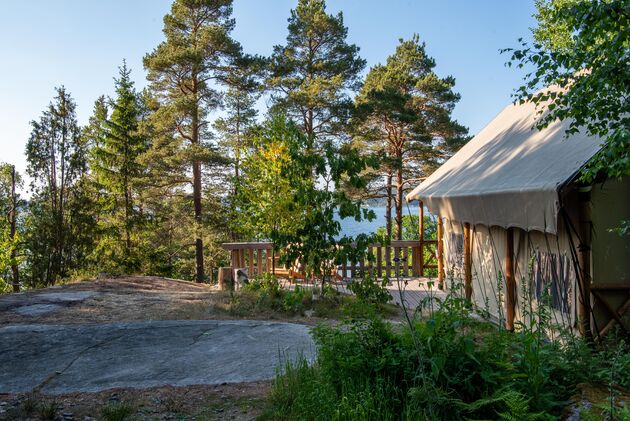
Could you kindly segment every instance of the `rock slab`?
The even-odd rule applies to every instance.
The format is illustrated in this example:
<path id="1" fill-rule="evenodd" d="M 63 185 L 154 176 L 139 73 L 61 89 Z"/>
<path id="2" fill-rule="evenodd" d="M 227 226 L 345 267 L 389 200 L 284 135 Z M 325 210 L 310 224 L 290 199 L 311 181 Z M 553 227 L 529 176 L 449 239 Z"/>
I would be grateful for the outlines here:
<path id="1" fill-rule="evenodd" d="M 260 321 L 210 321 L 158 321 L 85 325 L 13 325 L 0 328 L 0 393 L 27 393 L 35 390 L 51 395 L 79 392 L 94 392 L 119 387 L 144 388 L 167 385 L 180 386 L 244 382 L 271 379 L 287 359 L 294 360 L 302 356 L 310 360 L 314 359 L 315 347 L 307 326 L 297 324 Z"/>

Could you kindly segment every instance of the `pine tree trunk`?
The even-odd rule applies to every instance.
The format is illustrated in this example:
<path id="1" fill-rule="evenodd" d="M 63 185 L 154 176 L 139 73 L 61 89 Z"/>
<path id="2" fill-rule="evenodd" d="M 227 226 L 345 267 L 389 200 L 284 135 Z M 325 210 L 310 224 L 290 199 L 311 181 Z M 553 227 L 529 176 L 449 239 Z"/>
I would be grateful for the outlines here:
<path id="1" fill-rule="evenodd" d="M 196 271 L 196 282 L 204 282 L 204 269 L 203 242 L 201 233 L 202 221 L 202 193 L 201 170 L 201 162 L 196 159 L 193 163 L 193 195 L 195 219 L 195 237 Z M 199 132 L 198 111 L 195 107 L 192 118 L 192 144 L 199 144 Z"/>
<path id="2" fill-rule="evenodd" d="M 236 133 L 235 158 L 234 168 L 235 168 L 234 193 L 233 193 L 235 198 L 238 194 L 238 190 L 240 183 L 240 163 L 241 141 L 240 124 L 241 120 L 240 109 L 240 102 L 238 102 L 237 105 Z"/>
<path id="3" fill-rule="evenodd" d="M 312 108 L 309 108 L 308 112 L 307 133 L 309 144 L 309 152 L 311 152 L 316 149 L 314 131 L 314 113 Z"/>
<path id="4" fill-rule="evenodd" d="M 124 185 L 125 191 L 124 196 L 125 194 L 125 223 L 124 221 L 125 227 L 125 256 L 128 260 L 130 253 L 131 246 L 130 229 L 130 218 L 132 209 L 131 204 L 130 193 L 127 185 L 126 176 L 125 178 Z"/>
<path id="5" fill-rule="evenodd" d="M 386 234 L 388 239 L 392 239 L 392 181 L 393 177 L 391 171 L 387 173 L 386 192 L 386 210 L 385 214 L 386 222 Z"/>
<path id="6" fill-rule="evenodd" d="M 397 169 L 396 188 L 396 198 L 395 202 L 396 220 L 396 240 L 402 240 L 402 219 L 403 197 L 403 180 L 402 167 Z"/>
<path id="7" fill-rule="evenodd" d="M 20 292 L 19 273 L 19 268 L 16 261 L 17 255 L 17 250 L 14 242 L 16 234 L 16 221 L 17 203 L 15 189 L 16 180 L 15 173 L 15 166 L 12 166 L 11 181 L 11 209 L 9 217 L 10 221 L 10 235 L 12 246 L 10 255 L 12 264 L 11 263 L 12 276 L 13 292 Z"/>
<path id="8" fill-rule="evenodd" d="M 66 166 L 68 142 L 67 123 L 67 114 L 65 92 L 62 96 L 61 111 L 62 116 L 61 127 L 62 134 L 60 152 L 60 181 L 59 196 L 56 228 L 57 236 L 57 252 L 52 279 L 52 283 L 55 284 L 58 277 L 62 276 L 64 269 L 65 229 L 64 225 L 65 217 L 64 212 L 66 204 L 67 186 L 66 188 L 67 178 L 67 170 Z"/>
<path id="9" fill-rule="evenodd" d="M 125 159 L 123 182 L 125 206 L 125 218 L 124 222 L 125 228 L 125 258 L 128 263 L 131 249 L 131 240 L 130 236 L 131 226 L 131 217 L 133 209 L 132 204 L 128 178 L 130 169 L 130 162 L 131 160 L 129 152 L 129 138 L 127 135 L 125 138 L 124 154 L 125 152 L 124 161 Z"/>

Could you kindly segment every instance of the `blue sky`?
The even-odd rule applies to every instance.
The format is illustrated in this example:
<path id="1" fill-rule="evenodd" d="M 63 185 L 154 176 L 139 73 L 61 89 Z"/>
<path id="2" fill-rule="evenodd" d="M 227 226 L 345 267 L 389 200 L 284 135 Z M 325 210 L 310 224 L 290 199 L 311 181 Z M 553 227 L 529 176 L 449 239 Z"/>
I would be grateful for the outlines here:
<path id="1" fill-rule="evenodd" d="M 54 95 L 53 87 L 64 84 L 78 104 L 79 123 L 86 123 L 91 113 L 95 99 L 102 94 L 111 95 L 118 66 L 126 59 L 138 88 L 145 86 L 145 75 L 141 58 L 162 40 L 162 18 L 170 7 L 171 0 L 38 0 L 34 2 L 3 2 L 0 19 L 0 161 L 14 163 L 22 173 L 25 167 L 24 148 L 30 132 L 29 122 L 38 117 Z M 426 42 L 428 53 L 436 59 L 438 75 L 452 75 L 457 79 L 456 90 L 463 96 L 453 115 L 475 134 L 508 103 L 524 73 L 504 66 L 507 56 L 499 54 L 499 49 L 517 46 L 518 37 L 529 37 L 529 28 L 535 25 L 533 0 L 328 0 L 328 11 L 333 12 L 343 11 L 346 25 L 349 29 L 349 41 L 358 45 L 369 67 L 385 60 L 393 51 L 400 38 L 408 38 L 415 32 Z M 297 0 L 234 0 L 235 30 L 233 36 L 243 45 L 245 52 L 269 55 L 274 45 L 283 43 L 286 36 L 286 21 Z"/>

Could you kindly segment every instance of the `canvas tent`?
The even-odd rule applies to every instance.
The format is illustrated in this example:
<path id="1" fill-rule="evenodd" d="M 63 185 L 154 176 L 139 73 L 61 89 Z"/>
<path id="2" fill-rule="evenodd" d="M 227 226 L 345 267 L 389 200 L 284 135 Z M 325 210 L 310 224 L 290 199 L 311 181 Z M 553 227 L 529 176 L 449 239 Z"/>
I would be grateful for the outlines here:
<path id="1" fill-rule="evenodd" d="M 534 103 L 510 104 L 467 144 L 407 196 L 407 200 L 419 200 L 435 215 L 439 215 L 439 240 L 441 276 L 453 280 L 462 280 L 466 294 L 476 307 L 512 328 L 517 321 L 527 322 L 527 313 L 535 308 L 544 296 L 550 303 L 555 321 L 562 325 L 574 327 L 580 324 L 583 332 L 605 333 L 614 323 L 627 327 L 630 302 L 630 240 L 609 231 L 623 219 L 630 219 L 630 179 L 610 180 L 589 186 L 580 185 L 576 180 L 578 172 L 599 150 L 602 141 L 580 133 L 567 137 L 565 133 L 569 123 L 557 121 L 542 130 L 534 129 L 535 122 L 540 116 Z"/>

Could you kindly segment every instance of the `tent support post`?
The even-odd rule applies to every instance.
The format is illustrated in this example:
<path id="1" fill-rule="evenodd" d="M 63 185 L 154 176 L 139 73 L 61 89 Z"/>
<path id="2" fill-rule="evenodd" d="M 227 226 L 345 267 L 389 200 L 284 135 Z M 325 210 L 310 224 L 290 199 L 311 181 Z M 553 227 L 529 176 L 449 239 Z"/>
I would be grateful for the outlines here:
<path id="1" fill-rule="evenodd" d="M 592 340 L 590 309 L 591 309 L 591 236 L 592 232 L 591 191 L 591 186 L 585 186 L 578 189 L 578 202 L 580 241 L 578 248 L 578 261 L 580 269 L 580 279 L 581 283 L 580 288 L 578 313 L 579 317 L 579 329 L 584 338 L 588 340 Z"/>
<path id="2" fill-rule="evenodd" d="M 506 240 L 505 278 L 506 284 L 506 300 L 505 304 L 506 308 L 506 317 L 505 326 L 508 331 L 513 331 L 514 329 L 515 310 L 516 302 L 515 298 L 516 290 L 516 283 L 514 275 L 514 228 L 511 227 L 507 229 Z"/>
<path id="3" fill-rule="evenodd" d="M 419 276 L 422 277 L 424 276 L 424 215 L 423 202 L 419 200 L 419 240 L 420 244 L 419 251 L 419 264 L 420 262 L 419 271 Z"/>
<path id="4" fill-rule="evenodd" d="M 441 215 L 438 215 L 437 228 L 437 253 L 438 275 L 438 288 L 443 291 L 444 287 L 444 281 L 445 277 L 444 268 L 444 258 L 443 254 L 444 249 L 443 238 L 443 221 Z"/>
<path id="5" fill-rule="evenodd" d="M 469 223 L 465 223 L 464 230 L 464 284 L 465 296 L 468 301 L 471 301 L 472 295 L 472 260 L 471 256 L 472 252 L 471 247 L 471 227 Z"/>

